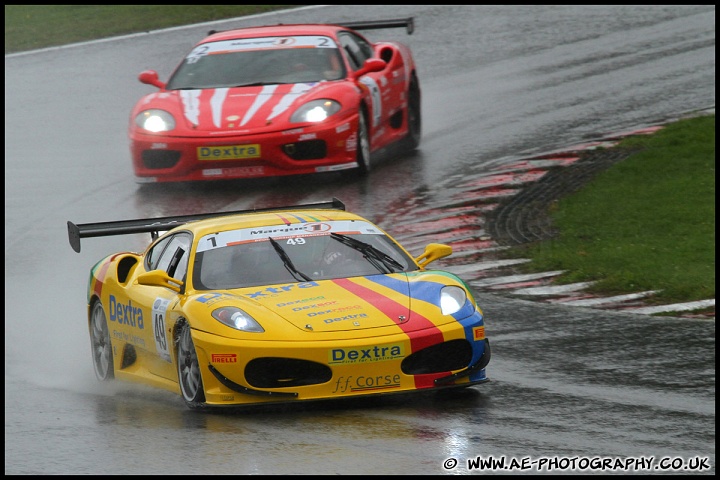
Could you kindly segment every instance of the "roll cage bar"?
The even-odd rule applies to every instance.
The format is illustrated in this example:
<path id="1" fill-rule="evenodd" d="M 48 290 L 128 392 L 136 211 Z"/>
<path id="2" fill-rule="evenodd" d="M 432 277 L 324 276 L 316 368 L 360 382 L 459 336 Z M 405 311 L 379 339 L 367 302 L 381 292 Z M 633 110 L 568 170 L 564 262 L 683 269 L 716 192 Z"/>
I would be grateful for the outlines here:
<path id="1" fill-rule="evenodd" d="M 142 233 L 150 233 L 153 240 L 157 239 L 160 231 L 166 231 L 193 221 L 216 217 L 220 217 L 241 214 L 304 209 L 324 209 L 345 210 L 345 203 L 334 197 L 331 201 L 279 207 L 273 207 L 222 212 L 207 213 L 140 219 L 78 224 L 68 221 L 67 223 L 69 242 L 74 251 L 79 253 L 81 249 L 80 239 L 84 238 Z"/>

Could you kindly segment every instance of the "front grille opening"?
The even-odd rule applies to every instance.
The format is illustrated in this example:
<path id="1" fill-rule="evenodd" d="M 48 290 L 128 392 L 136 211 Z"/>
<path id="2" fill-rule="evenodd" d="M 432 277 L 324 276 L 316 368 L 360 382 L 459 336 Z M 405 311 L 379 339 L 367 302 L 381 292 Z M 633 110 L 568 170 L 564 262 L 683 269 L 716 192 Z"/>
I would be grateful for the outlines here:
<path id="1" fill-rule="evenodd" d="M 332 379 L 332 371 L 328 366 L 311 361 L 295 359 L 272 357 L 252 359 L 245 368 L 245 378 L 252 387 L 259 388 L 273 388 L 302 386 L 325 383 Z"/>
<path id="2" fill-rule="evenodd" d="M 401 366 L 402 372 L 408 375 L 428 374 L 445 372 L 459 370 L 468 367 L 472 359 L 472 348 L 469 342 L 463 338 L 446 342 L 429 347 L 412 354 L 403 360 Z"/>
<path id="3" fill-rule="evenodd" d="M 145 168 L 152 169 L 164 169 L 173 167 L 180 161 L 181 152 L 172 150 L 146 150 L 142 152 L 142 160 Z"/>
<path id="4" fill-rule="evenodd" d="M 327 157 L 327 146 L 325 140 L 307 140 L 283 145 L 283 149 L 284 153 L 294 160 L 304 160 L 321 159 Z"/>

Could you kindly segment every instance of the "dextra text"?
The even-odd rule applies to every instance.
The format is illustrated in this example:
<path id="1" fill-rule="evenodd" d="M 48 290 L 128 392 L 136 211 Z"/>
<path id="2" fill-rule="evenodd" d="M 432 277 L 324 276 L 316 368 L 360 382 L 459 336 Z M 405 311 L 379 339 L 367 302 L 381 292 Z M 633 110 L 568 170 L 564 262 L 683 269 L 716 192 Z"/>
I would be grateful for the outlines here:
<path id="1" fill-rule="evenodd" d="M 144 329 L 144 321 L 142 309 L 133 305 L 130 299 L 127 304 L 117 300 L 113 295 L 110 295 L 109 300 L 109 311 L 110 321 L 116 322 L 141 329 Z"/>
<path id="2" fill-rule="evenodd" d="M 331 363 L 358 362 L 369 362 L 387 360 L 402 356 L 402 345 L 379 346 L 375 346 L 367 348 L 355 349 L 347 349 L 341 348 L 331 350 Z"/>
<path id="3" fill-rule="evenodd" d="M 253 299 L 261 298 L 276 295 L 284 292 L 288 292 L 296 288 L 309 288 L 318 286 L 317 282 L 312 281 L 310 282 L 306 282 L 294 284 L 290 284 L 278 287 L 269 287 L 263 290 L 254 293 L 250 293 L 248 296 Z"/>

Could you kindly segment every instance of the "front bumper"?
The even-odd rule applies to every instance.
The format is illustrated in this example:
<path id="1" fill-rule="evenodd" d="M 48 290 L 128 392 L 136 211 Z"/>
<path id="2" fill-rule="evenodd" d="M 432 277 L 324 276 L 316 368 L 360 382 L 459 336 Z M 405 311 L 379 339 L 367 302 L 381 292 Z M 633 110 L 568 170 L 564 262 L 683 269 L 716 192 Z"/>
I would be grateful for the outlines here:
<path id="1" fill-rule="evenodd" d="M 222 339 L 223 345 L 218 345 L 219 337 L 202 332 L 192 331 L 201 369 L 207 405 L 215 406 L 314 400 L 421 391 L 473 385 L 487 381 L 485 370 L 491 355 L 489 341 L 484 338 L 475 338 L 465 333 L 477 330 L 482 324 L 482 317 L 478 316 L 480 321 L 460 329 L 458 324 L 444 328 L 439 343 L 414 351 L 407 336 L 399 335 L 332 342 L 294 342 L 242 341 Z M 418 345 L 419 336 L 412 340 Z"/>
<path id="2" fill-rule="evenodd" d="M 130 148 L 137 183 L 169 182 L 268 177 L 316 173 L 356 168 L 357 115 L 337 122 L 255 135 L 248 134 L 207 137 L 177 137 L 145 134 L 134 131 L 130 131 Z"/>

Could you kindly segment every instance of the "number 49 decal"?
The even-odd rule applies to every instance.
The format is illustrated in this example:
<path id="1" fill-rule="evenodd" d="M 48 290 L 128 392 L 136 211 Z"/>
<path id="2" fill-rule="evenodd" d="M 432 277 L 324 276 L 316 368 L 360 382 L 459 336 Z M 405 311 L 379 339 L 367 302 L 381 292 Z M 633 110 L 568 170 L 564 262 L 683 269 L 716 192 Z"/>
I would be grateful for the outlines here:
<path id="1" fill-rule="evenodd" d="M 169 300 L 157 297 L 153 303 L 152 314 L 152 323 L 156 348 L 158 355 L 166 361 L 171 362 L 169 343 L 167 338 L 166 323 L 166 312 Z"/>

